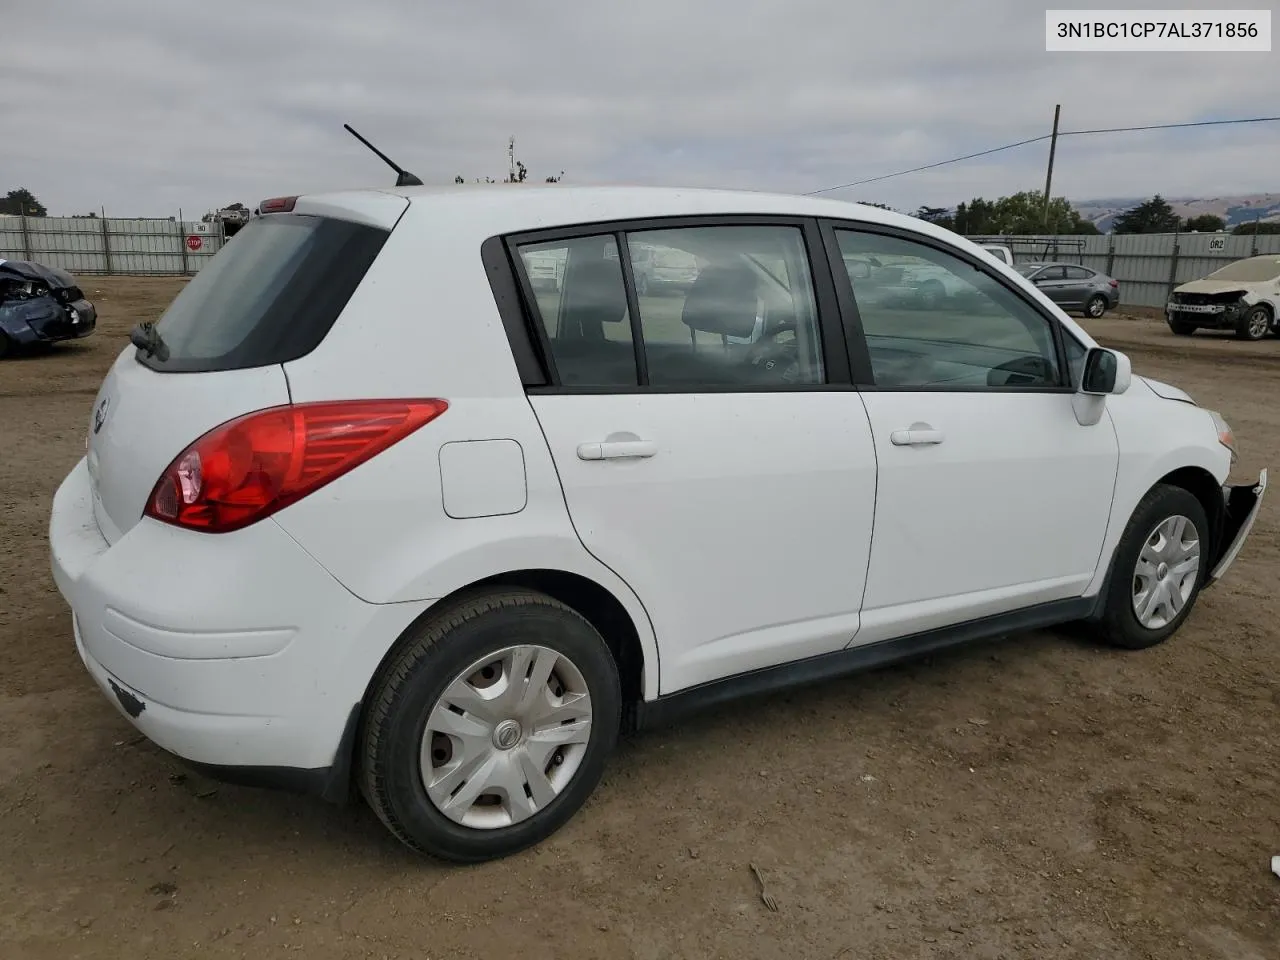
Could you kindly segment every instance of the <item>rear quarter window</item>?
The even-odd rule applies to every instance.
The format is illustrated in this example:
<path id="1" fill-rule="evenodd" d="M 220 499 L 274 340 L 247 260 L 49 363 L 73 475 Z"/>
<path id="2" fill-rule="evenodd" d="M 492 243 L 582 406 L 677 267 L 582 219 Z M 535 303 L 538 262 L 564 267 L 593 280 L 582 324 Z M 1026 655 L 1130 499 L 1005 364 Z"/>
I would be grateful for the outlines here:
<path id="1" fill-rule="evenodd" d="M 288 362 L 306 355 L 322 341 L 375 260 L 390 233 L 385 229 L 332 218 L 289 214 L 272 214 L 251 221 L 194 277 L 156 324 L 166 350 L 151 356 L 140 350 L 136 358 L 144 365 L 163 372 L 207 372 L 233 370 Z"/>

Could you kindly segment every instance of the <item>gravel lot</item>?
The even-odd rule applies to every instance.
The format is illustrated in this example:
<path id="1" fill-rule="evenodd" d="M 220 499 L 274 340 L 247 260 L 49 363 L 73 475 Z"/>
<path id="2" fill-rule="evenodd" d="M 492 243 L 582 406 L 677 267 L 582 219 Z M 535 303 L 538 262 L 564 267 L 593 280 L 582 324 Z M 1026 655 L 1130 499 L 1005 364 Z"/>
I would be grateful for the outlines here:
<path id="1" fill-rule="evenodd" d="M 371 957 L 674 958 L 1212 958 L 1258 960 L 1280 956 L 1280 883 L 1267 866 L 1280 847 L 1280 726 L 1277 499 L 1270 497 L 1248 546 L 1226 581 L 1205 595 L 1184 630 L 1165 646 L 1137 654 L 1105 651 L 1064 633 L 1035 633 L 868 675 L 737 705 L 622 745 L 592 803 L 552 841 L 508 861 L 462 870 L 419 860 L 397 845 L 363 806 L 334 810 L 314 800 L 207 783 L 139 739 L 99 693 L 75 656 L 68 612 L 48 574 L 46 527 L 52 492 L 79 455 L 96 386 L 136 320 L 157 317 L 181 285 L 175 279 L 83 278 L 101 313 L 100 331 L 86 341 L 0 363 L 0 851 L 0 958 Z M 1101 341 L 1131 353 L 1137 370 L 1180 385 L 1231 420 L 1243 448 L 1239 475 L 1251 478 L 1280 448 L 1280 413 L 1270 408 L 1280 367 L 1280 342 L 1242 343 L 1208 335 L 1176 339 L 1151 318 L 1116 317 L 1090 324 Z M 765 910 L 748 863 L 760 866 L 780 910 Z"/>

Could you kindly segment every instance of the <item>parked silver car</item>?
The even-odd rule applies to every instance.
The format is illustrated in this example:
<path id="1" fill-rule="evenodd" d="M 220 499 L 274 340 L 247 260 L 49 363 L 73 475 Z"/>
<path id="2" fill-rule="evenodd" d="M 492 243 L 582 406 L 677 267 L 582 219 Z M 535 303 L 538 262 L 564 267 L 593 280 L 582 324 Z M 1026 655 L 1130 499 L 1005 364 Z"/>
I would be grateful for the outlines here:
<path id="1" fill-rule="evenodd" d="M 1120 301 L 1119 282 L 1105 274 L 1080 265 L 1060 262 L 1020 263 L 1014 268 L 1033 283 L 1064 310 L 1078 311 L 1091 318 L 1102 317 L 1107 310 L 1117 307 Z"/>

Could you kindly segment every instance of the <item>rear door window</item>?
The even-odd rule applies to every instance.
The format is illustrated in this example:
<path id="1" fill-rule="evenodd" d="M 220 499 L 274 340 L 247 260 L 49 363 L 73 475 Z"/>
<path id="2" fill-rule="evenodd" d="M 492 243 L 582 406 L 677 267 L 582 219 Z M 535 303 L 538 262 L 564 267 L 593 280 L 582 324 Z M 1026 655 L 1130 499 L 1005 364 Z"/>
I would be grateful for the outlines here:
<path id="1" fill-rule="evenodd" d="M 139 350 L 138 361 L 163 372 L 203 372 L 233 370 L 289 362 L 307 354 L 322 341 L 378 255 L 390 232 L 385 229 L 331 218 L 289 214 L 272 214 L 251 221 L 189 282 L 156 325 L 165 349 L 151 355 Z"/>
<path id="2" fill-rule="evenodd" d="M 625 285 L 616 239 L 611 235 L 598 235 L 521 246 L 518 250 L 560 381 L 564 386 L 590 386 L 637 387 L 638 373 Z M 536 283 L 540 263 L 562 263 L 562 280 L 556 285 Z"/>

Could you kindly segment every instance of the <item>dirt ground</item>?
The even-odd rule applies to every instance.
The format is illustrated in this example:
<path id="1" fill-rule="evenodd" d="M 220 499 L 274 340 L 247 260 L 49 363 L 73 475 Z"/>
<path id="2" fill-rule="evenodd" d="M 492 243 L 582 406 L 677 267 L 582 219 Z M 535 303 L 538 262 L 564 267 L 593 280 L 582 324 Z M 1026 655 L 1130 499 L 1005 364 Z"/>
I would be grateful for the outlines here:
<path id="1" fill-rule="evenodd" d="M 1280 563 L 1280 501 L 1269 499 L 1248 546 L 1226 581 L 1205 594 L 1185 629 L 1165 646 L 1141 653 L 1111 652 L 1056 632 L 1026 635 L 905 666 L 734 706 L 622 745 L 590 805 L 548 843 L 507 861 L 463 870 L 419 860 L 396 844 L 362 805 L 340 810 L 306 798 L 211 784 L 142 742 L 95 688 L 74 652 L 69 615 L 48 574 L 46 527 L 51 494 L 79 456 L 97 384 L 136 320 L 156 317 L 179 288 L 176 280 L 83 278 L 101 311 L 100 331 L 84 342 L 0 363 L 0 895 L 0 958 L 348 957 L 725 958 L 1213 958 L 1255 960 L 1280 956 L 1280 881 L 1267 866 L 1280 849 L 1280 624 L 1274 588 Z M 1240 343 L 1208 335 L 1179 340 L 1153 320 L 1114 317 L 1090 325 L 1103 342 L 1131 353 L 1137 370 L 1176 383 L 1232 421 L 1243 449 L 1238 475 L 1251 478 L 1280 450 L 1280 413 L 1273 408 L 1280 342 Z M 766 911 L 748 865 L 759 865 L 780 909 Z"/>

